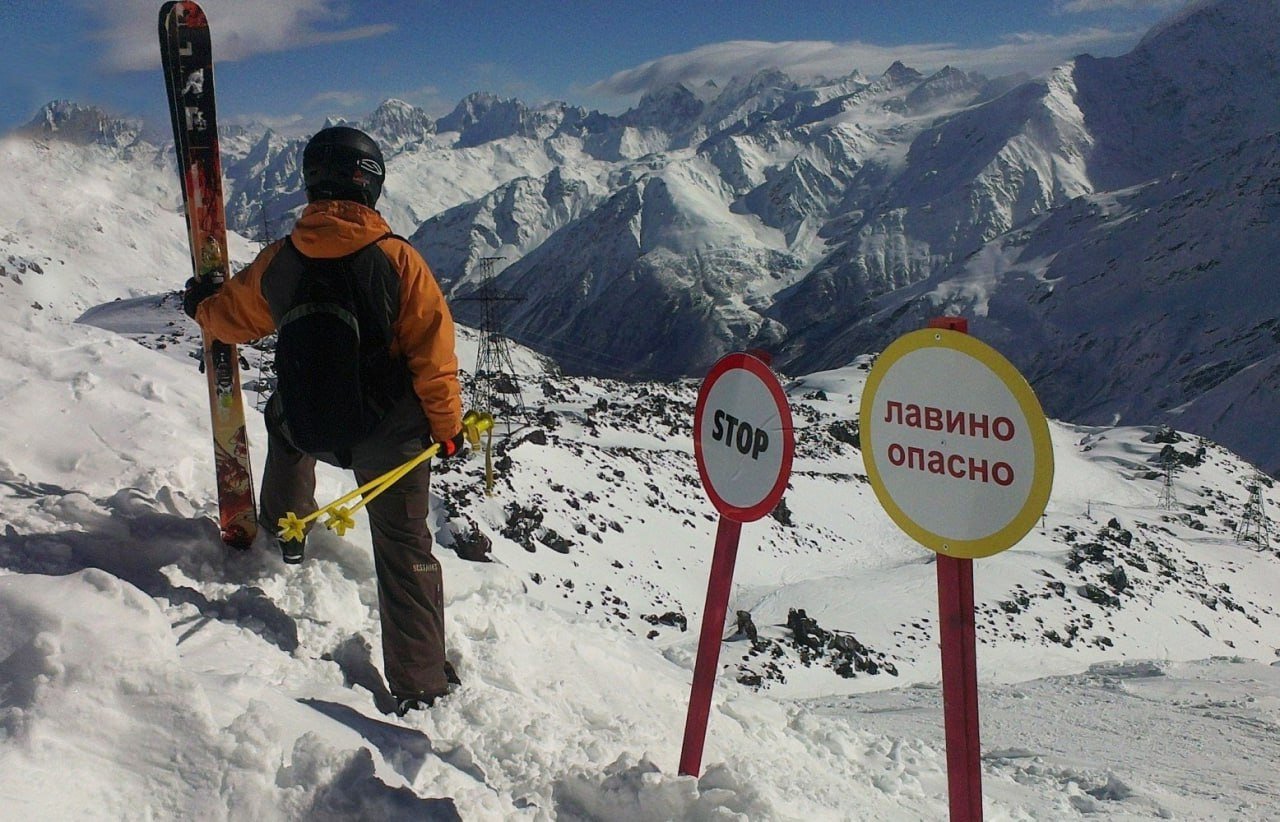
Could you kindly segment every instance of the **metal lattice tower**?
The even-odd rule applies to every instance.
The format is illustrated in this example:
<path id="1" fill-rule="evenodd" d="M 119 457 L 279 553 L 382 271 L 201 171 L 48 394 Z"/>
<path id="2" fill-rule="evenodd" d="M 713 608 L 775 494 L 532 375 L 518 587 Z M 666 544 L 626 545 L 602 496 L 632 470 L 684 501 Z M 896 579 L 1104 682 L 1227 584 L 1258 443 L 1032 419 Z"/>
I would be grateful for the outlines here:
<path id="1" fill-rule="evenodd" d="M 256 395 L 255 408 L 260 412 L 265 412 L 267 404 L 277 385 L 277 377 L 275 369 L 275 354 L 276 336 L 274 333 L 248 345 L 257 351 L 259 356 L 257 378 L 254 384 L 254 390 Z"/>
<path id="2" fill-rule="evenodd" d="M 275 368 L 275 353 L 276 337 L 274 333 L 250 344 L 259 353 L 258 374 L 254 389 L 256 394 L 255 407 L 259 412 L 265 412 L 267 404 L 278 383 Z M 265 250 L 271 243 L 271 224 L 268 218 L 265 201 L 260 212 L 263 231 L 262 239 L 259 245 L 259 251 Z"/>
<path id="3" fill-rule="evenodd" d="M 1173 484 L 1173 475 L 1177 457 L 1171 454 L 1163 460 L 1164 473 L 1163 484 L 1159 501 L 1159 508 L 1168 510 L 1172 510 L 1177 506 L 1177 502 Z"/>
<path id="4" fill-rule="evenodd" d="M 472 408 L 493 413 L 498 422 L 506 424 L 507 434 L 511 433 L 513 420 L 518 419 L 521 424 L 527 424 L 527 410 L 512 360 L 507 338 L 502 333 L 500 307 L 502 303 L 523 301 L 524 297 L 497 290 L 493 282 L 493 267 L 501 257 L 484 257 L 479 260 L 481 280 L 477 290 L 455 301 L 480 301 L 482 314 L 479 345 L 471 392 Z"/>
<path id="5" fill-rule="evenodd" d="M 1270 548 L 1270 528 L 1260 484 L 1249 485 L 1250 496 L 1235 532 L 1236 542 L 1251 541 L 1265 548 Z"/>

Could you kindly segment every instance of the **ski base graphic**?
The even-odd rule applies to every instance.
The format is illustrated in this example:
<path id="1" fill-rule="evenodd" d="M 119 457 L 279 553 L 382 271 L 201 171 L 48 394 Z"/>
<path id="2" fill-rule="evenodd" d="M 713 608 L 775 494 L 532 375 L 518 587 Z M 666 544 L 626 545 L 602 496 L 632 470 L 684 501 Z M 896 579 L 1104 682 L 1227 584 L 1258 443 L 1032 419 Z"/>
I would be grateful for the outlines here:
<path id="1" fill-rule="evenodd" d="M 159 13 L 159 36 L 195 278 L 222 283 L 230 276 L 214 92 L 211 40 L 207 19 L 197 3 L 186 0 L 173 0 L 164 4 Z M 208 382 L 221 534 L 225 543 L 236 548 L 248 548 L 257 533 L 256 508 L 236 347 L 206 337 L 204 341 L 205 372 Z"/>

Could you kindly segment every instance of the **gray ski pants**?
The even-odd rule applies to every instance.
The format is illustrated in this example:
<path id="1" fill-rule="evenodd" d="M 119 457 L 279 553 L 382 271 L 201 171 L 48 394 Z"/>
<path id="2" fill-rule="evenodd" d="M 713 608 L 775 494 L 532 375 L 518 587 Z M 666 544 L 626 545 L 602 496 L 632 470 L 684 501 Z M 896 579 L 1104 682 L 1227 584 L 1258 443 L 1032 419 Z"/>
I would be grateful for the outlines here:
<path id="1" fill-rule="evenodd" d="M 430 462 L 424 462 L 366 506 L 371 527 L 381 625 L 384 668 L 389 690 L 396 696 L 437 696 L 446 693 L 442 568 L 432 554 L 432 541 L 428 521 Z M 291 510 L 301 518 L 315 511 L 315 458 L 297 450 L 271 427 L 261 492 L 260 519 L 274 534 L 277 520 Z M 383 468 L 355 468 L 356 483 L 362 485 L 395 466 L 391 464 Z"/>

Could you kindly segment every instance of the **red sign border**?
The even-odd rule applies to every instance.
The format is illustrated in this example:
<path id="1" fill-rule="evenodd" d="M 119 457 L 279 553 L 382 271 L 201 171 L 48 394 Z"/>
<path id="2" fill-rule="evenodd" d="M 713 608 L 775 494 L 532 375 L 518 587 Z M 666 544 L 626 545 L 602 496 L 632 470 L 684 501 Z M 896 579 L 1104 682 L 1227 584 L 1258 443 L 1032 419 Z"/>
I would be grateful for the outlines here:
<path id="1" fill-rule="evenodd" d="M 763 361 L 746 353 L 734 352 L 724 356 L 713 365 L 701 385 L 696 405 L 693 434 L 695 456 L 702 485 L 713 505 L 722 515 L 738 522 L 750 522 L 760 519 L 775 509 L 784 495 L 790 476 L 794 453 L 794 429 L 788 401 L 775 374 Z M 700 436 L 707 397 L 715 383 L 728 372 L 737 368 L 745 369 L 761 380 L 774 398 L 782 424 L 784 452 L 778 478 L 770 492 L 756 505 L 746 508 L 731 505 L 721 498 L 715 490 L 707 474 Z"/>

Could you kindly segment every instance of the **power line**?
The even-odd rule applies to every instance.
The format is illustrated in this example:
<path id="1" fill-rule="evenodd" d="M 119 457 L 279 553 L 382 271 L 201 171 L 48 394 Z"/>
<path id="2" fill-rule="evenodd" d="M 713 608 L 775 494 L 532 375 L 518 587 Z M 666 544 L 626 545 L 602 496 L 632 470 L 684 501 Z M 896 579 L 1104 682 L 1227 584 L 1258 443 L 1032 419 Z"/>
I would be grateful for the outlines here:
<path id="1" fill-rule="evenodd" d="M 1256 482 L 1248 487 L 1250 497 L 1246 505 L 1240 521 L 1235 532 L 1235 542 L 1251 541 L 1264 548 L 1270 548 L 1270 530 L 1269 521 L 1265 511 L 1265 506 L 1260 483 Z"/>
<path id="2" fill-rule="evenodd" d="M 483 257 L 478 261 L 480 266 L 480 286 L 473 292 L 454 301 L 478 301 L 481 306 L 480 342 L 472 382 L 472 407 L 493 413 L 495 418 L 506 423 L 508 437 L 511 433 L 513 417 L 518 418 L 521 424 L 529 424 L 528 413 L 512 359 L 507 337 L 502 332 L 500 304 L 523 301 L 523 296 L 500 291 L 494 286 L 493 271 L 495 263 L 503 257 Z"/>
<path id="3" fill-rule="evenodd" d="M 267 404 L 276 387 L 278 381 L 275 365 L 276 334 L 273 333 L 250 345 L 259 352 L 258 375 L 254 388 L 256 394 L 255 407 L 259 412 L 265 413 Z M 268 202 L 264 199 L 260 212 L 263 233 L 260 245 L 260 252 L 266 249 L 272 241 L 271 222 L 268 218 Z"/>
<path id="4" fill-rule="evenodd" d="M 512 341 L 538 352 L 552 352 L 558 363 L 569 362 L 580 365 L 588 376 L 598 375 L 605 378 L 638 379 L 657 381 L 669 381 L 680 378 L 671 374 L 638 367 L 633 363 L 604 353 L 599 349 L 575 344 L 563 339 L 526 330 L 510 336 Z"/>
<path id="5" fill-rule="evenodd" d="M 1163 462 L 1164 473 L 1163 478 L 1163 485 L 1159 501 L 1159 509 L 1171 510 L 1177 507 L 1177 502 L 1173 482 L 1173 475 L 1177 457 L 1172 453 L 1165 455 Z"/>

